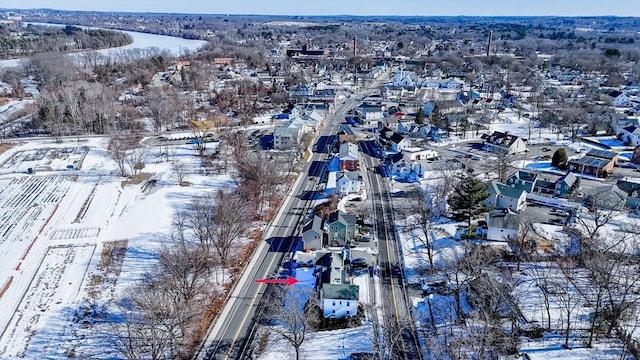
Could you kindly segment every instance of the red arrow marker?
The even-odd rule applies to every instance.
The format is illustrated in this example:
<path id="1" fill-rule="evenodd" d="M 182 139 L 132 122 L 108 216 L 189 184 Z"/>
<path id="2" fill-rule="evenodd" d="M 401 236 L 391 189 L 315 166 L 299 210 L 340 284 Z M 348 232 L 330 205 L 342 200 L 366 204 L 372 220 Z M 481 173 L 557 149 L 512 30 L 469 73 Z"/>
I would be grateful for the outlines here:
<path id="1" fill-rule="evenodd" d="M 287 286 L 291 286 L 299 282 L 298 280 L 288 275 L 286 279 L 256 279 L 255 282 L 260 283 L 270 283 L 283 284 L 287 284 Z"/>

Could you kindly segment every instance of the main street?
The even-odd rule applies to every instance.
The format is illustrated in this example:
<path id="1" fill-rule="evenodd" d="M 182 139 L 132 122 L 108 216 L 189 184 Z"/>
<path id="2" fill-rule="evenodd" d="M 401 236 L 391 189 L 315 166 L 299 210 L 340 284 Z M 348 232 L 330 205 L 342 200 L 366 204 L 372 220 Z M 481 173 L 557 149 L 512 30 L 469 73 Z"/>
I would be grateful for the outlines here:
<path id="1" fill-rule="evenodd" d="M 381 292 L 383 319 L 382 327 L 383 333 L 383 342 L 381 350 L 385 358 L 398 359 L 422 359 L 419 341 L 417 336 L 405 285 L 400 244 L 397 239 L 393 215 L 392 201 L 387 187 L 386 180 L 382 177 L 377 159 L 370 154 L 376 154 L 373 145 L 367 141 L 361 141 L 361 159 L 367 172 L 365 176 L 368 180 L 370 197 L 373 205 L 379 249 L 379 274 L 381 286 L 379 290 Z"/>
<path id="2" fill-rule="evenodd" d="M 247 268 L 233 290 L 223 310 L 211 327 L 196 359 L 229 359 L 240 358 L 247 351 L 255 326 L 255 317 L 262 297 L 267 289 L 267 285 L 255 282 L 256 279 L 265 278 L 277 271 L 285 256 L 293 247 L 313 198 L 304 194 L 313 194 L 320 177 L 307 177 L 311 164 L 320 163 L 326 160 L 328 148 L 323 146 L 315 146 L 311 157 L 304 165 L 300 174 L 265 233 L 265 241 L 261 243 Z M 323 144 L 335 134 L 348 111 L 356 107 L 370 94 L 371 90 L 366 89 L 336 105 L 335 109 L 328 115 L 324 125 L 319 134 L 318 143 Z M 377 80 L 368 87 L 371 89 L 381 85 Z"/>

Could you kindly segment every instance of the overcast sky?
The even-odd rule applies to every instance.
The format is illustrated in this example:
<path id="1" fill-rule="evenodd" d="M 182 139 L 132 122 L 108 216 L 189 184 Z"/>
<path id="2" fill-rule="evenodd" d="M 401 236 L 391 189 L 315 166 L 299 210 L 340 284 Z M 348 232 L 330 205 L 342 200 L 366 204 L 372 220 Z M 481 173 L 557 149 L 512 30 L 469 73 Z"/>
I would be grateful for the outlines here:
<path id="1" fill-rule="evenodd" d="M 606 15 L 629 16 L 640 16 L 640 0 L 396 0 L 390 1 L 384 0 L 0 0 L 0 8 L 49 8 L 63 10 L 86 10 L 136 12 L 200 13 L 223 14 L 267 14 L 290 15 L 419 15 L 423 16 L 440 15 L 512 16 L 523 15 L 592 16 Z"/>

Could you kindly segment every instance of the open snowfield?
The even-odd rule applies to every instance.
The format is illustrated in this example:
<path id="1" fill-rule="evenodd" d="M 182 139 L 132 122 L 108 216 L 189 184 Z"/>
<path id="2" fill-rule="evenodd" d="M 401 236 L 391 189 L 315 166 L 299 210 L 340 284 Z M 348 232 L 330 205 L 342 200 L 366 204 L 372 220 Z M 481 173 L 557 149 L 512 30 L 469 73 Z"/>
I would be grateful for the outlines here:
<path id="1" fill-rule="evenodd" d="M 143 170 L 155 181 L 123 185 L 115 163 L 108 155 L 104 137 L 79 141 L 67 140 L 60 144 L 44 140 L 18 144 L 0 156 L 0 259 L 0 358 L 32 358 L 63 359 L 71 355 L 89 358 L 110 357 L 103 335 L 108 331 L 93 324 L 104 314 L 109 302 L 146 272 L 153 270 L 157 249 L 168 241 L 172 218 L 176 210 L 186 206 L 195 195 L 232 185 L 232 179 L 225 175 L 205 176 L 193 170 L 184 177 L 192 186 L 182 187 L 173 179 L 170 162 L 160 162 L 160 148 L 148 148 L 148 159 Z M 190 145 L 176 145 L 175 161 L 179 161 L 194 169 L 201 163 Z M 104 255 L 114 249 L 122 250 L 122 257 L 108 264 Z M 25 174 L 28 167 L 36 170 L 34 174 Z"/>

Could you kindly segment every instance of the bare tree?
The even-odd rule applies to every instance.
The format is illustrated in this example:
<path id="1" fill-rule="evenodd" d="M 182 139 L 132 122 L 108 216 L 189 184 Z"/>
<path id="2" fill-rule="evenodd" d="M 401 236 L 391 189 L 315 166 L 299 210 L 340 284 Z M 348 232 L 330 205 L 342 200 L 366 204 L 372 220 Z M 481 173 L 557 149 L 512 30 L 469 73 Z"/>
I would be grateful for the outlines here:
<path id="1" fill-rule="evenodd" d="M 186 175 L 187 175 L 187 167 L 184 163 L 180 162 L 175 162 L 177 163 L 172 164 L 171 168 L 173 177 L 174 177 L 178 184 L 182 184 Z"/>
<path id="2" fill-rule="evenodd" d="M 563 313 L 564 317 L 563 321 L 565 325 L 565 337 L 563 347 L 569 350 L 569 340 L 573 322 L 573 315 L 575 310 L 579 304 L 579 292 L 575 285 L 577 280 L 577 267 L 574 261 L 569 258 L 559 258 L 556 263 L 562 275 L 553 282 L 553 291 L 556 295 L 556 299 Z"/>
<path id="3" fill-rule="evenodd" d="M 223 269 L 228 267 L 232 249 L 248 228 L 251 215 L 250 207 L 247 201 L 237 193 L 227 193 L 220 190 L 214 195 L 209 194 L 193 200 L 187 221 L 187 226 L 193 231 L 200 243 L 201 248 L 210 254 L 214 253 Z"/>
<path id="4" fill-rule="evenodd" d="M 108 152 L 110 156 L 116 163 L 120 172 L 120 176 L 127 177 L 127 159 L 130 153 L 132 138 L 127 135 L 115 135 L 111 137 L 108 148 Z"/>
<path id="5" fill-rule="evenodd" d="M 316 327 L 319 321 L 320 312 L 318 310 L 315 293 L 309 290 L 295 286 L 288 287 L 276 286 L 271 288 L 273 301 L 269 301 L 264 313 L 275 323 L 273 331 L 277 333 L 294 347 L 296 356 L 295 360 L 300 360 L 300 348 L 304 342 L 309 331 Z"/>
<path id="6" fill-rule="evenodd" d="M 521 215 L 518 227 L 517 236 L 513 237 L 507 237 L 506 240 L 513 255 L 516 259 L 517 263 L 517 271 L 520 271 L 521 262 L 528 259 L 534 250 L 535 250 L 533 242 L 528 237 L 533 229 L 533 225 L 536 221 Z"/>
<path id="7" fill-rule="evenodd" d="M 427 205 L 427 201 L 431 199 L 425 191 L 418 191 L 418 193 L 412 200 L 412 204 L 409 210 L 412 212 L 416 227 L 412 227 L 412 235 L 416 237 L 422 244 L 426 250 L 427 256 L 429 263 L 429 270 L 434 270 L 433 251 L 431 241 L 431 225 L 433 214 L 431 207 Z M 416 228 L 421 231 L 415 231 Z"/>
<path id="8" fill-rule="evenodd" d="M 154 88 L 144 97 L 153 119 L 154 131 L 160 131 L 164 128 L 171 128 L 172 124 L 179 115 L 179 112 L 177 94 L 174 89 L 160 88 Z"/>
<path id="9" fill-rule="evenodd" d="M 133 177 L 137 177 L 145 166 L 145 162 L 148 156 L 148 152 L 146 148 L 137 147 L 130 150 L 129 154 L 125 157 L 125 161 L 127 164 Z"/>

